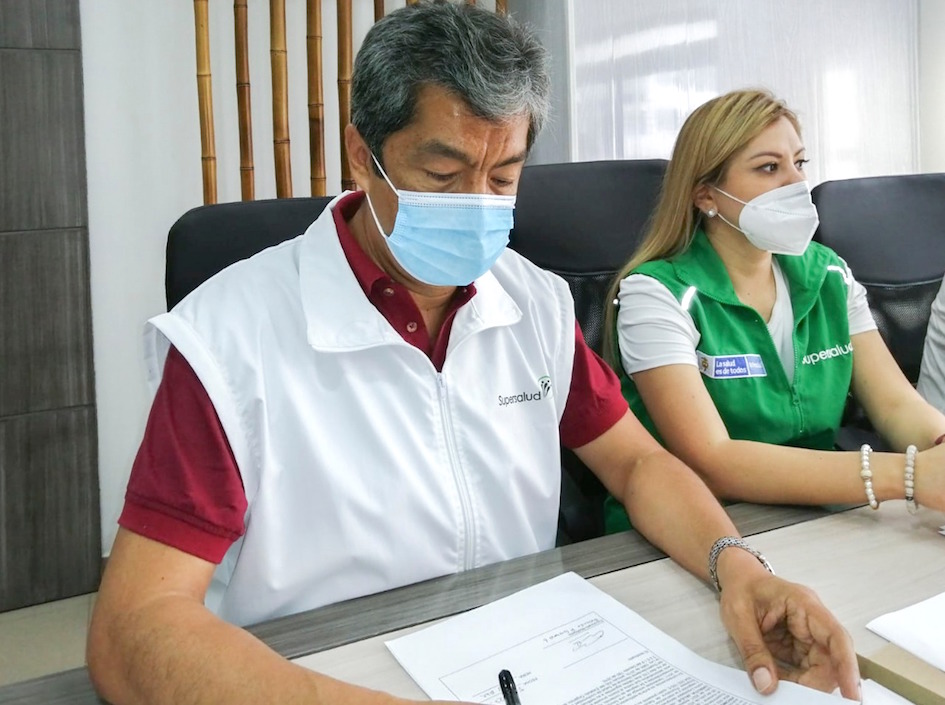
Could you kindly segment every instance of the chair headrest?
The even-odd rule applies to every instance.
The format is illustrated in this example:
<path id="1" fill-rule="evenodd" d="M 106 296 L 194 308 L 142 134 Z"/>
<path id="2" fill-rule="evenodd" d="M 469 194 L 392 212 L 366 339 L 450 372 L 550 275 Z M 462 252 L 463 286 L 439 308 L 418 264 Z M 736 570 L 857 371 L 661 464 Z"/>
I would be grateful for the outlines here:
<path id="1" fill-rule="evenodd" d="M 629 258 L 635 248 L 656 201 L 667 160 L 617 160 L 528 166 L 522 172 L 510 246 L 539 266 L 561 273 L 616 272 Z"/>
<path id="2" fill-rule="evenodd" d="M 169 231 L 166 250 L 165 291 L 168 310 L 199 285 L 229 265 L 304 232 L 330 201 L 330 197 L 275 199 L 217 204 L 197 207 L 187 212 L 178 219 Z"/>
<path id="3" fill-rule="evenodd" d="M 945 174 L 918 174 L 861 178 L 823 182 L 813 189 L 812 198 L 818 209 L 821 222 L 814 239 L 832 248 L 846 260 L 859 281 L 866 283 L 903 284 L 941 279 L 945 268 Z"/>

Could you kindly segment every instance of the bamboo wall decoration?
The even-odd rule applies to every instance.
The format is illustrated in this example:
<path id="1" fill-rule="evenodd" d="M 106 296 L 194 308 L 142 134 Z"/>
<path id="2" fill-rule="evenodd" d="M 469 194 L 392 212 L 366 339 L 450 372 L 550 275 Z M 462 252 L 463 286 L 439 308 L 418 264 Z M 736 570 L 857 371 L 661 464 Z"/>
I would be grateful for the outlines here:
<path id="1" fill-rule="evenodd" d="M 292 187 L 288 111 L 288 84 L 285 17 L 285 0 L 270 0 L 270 45 L 272 84 L 273 116 L 273 137 L 275 162 L 276 192 L 277 198 L 288 198 L 292 196 Z"/>
<path id="2" fill-rule="evenodd" d="M 214 204 L 217 200 L 216 161 L 212 98 L 212 82 L 210 64 L 208 8 L 208 0 L 194 0 L 195 26 L 198 102 L 200 132 L 203 193 L 204 204 Z"/>
<path id="3" fill-rule="evenodd" d="M 234 9 L 236 70 L 236 84 L 240 158 L 240 180 L 242 201 L 254 200 L 254 166 L 253 153 L 249 59 L 248 53 L 247 0 L 234 0 Z"/>
<path id="4" fill-rule="evenodd" d="M 355 184 L 351 176 L 345 144 L 344 134 L 345 128 L 350 121 L 350 103 L 352 64 L 352 7 L 351 0 L 337 0 L 338 28 L 338 80 L 339 114 L 341 161 L 341 184 L 342 190 L 354 190 Z"/>
<path id="5" fill-rule="evenodd" d="M 308 109 L 310 148 L 310 183 L 312 196 L 326 196 L 326 191 L 324 112 L 322 44 L 321 0 L 307 0 Z"/>
<path id="6" fill-rule="evenodd" d="M 285 0 L 270 0 L 270 49 L 273 113 L 273 141 L 277 198 L 292 197 L 288 102 L 288 81 Z M 312 196 L 325 196 L 327 191 L 326 164 L 323 41 L 321 0 L 306 0 L 308 109 L 310 148 L 310 183 Z M 217 203 L 217 171 L 214 130 L 209 28 L 209 0 L 193 0 L 195 17 L 195 34 L 203 196 L 204 204 Z M 241 198 L 251 201 L 255 196 L 248 38 L 248 0 L 233 0 L 234 16 L 237 106 L 239 131 Z M 346 190 L 357 188 L 351 176 L 343 133 L 351 118 L 350 102 L 353 65 L 353 37 L 352 0 L 337 0 L 339 129 L 341 160 L 341 189 Z M 374 0 L 374 20 L 379 21 L 385 15 L 385 0 Z M 507 14 L 507 0 L 495 0 L 495 12 Z M 415 5 L 420 0 L 406 0 L 408 5 Z M 464 0 L 469 5 L 476 5 L 476 0 Z"/>

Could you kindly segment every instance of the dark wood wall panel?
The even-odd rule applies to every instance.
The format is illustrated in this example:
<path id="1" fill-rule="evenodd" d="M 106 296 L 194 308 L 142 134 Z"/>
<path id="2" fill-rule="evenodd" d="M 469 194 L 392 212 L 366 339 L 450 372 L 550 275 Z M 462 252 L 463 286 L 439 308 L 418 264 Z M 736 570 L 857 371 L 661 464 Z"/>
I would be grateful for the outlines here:
<path id="1" fill-rule="evenodd" d="M 0 48 L 78 49 L 80 40 L 78 3 L 64 0 L 0 0 Z"/>
<path id="2" fill-rule="evenodd" d="M 92 406 L 0 419 L 0 567 L 0 611 L 93 591 L 97 588 L 100 572 L 100 551 L 90 551 L 88 546 L 100 546 L 95 412 Z"/>
<path id="3" fill-rule="evenodd" d="M 93 375 L 82 73 L 78 0 L 0 0 L 0 612 L 96 590 L 100 576 L 101 546 L 96 419 Z"/>
<path id="4" fill-rule="evenodd" d="M 18 49 L 0 49 L 0 114 L 2 121 L 0 132 L 0 232 L 85 226 L 87 222 L 82 104 L 81 56 L 80 52 Z"/>
<path id="5" fill-rule="evenodd" d="M 0 233 L 0 398 L 0 417 L 58 408 L 88 405 L 94 403 L 94 383 L 92 375 L 92 353 L 88 239 L 85 229 Z"/>

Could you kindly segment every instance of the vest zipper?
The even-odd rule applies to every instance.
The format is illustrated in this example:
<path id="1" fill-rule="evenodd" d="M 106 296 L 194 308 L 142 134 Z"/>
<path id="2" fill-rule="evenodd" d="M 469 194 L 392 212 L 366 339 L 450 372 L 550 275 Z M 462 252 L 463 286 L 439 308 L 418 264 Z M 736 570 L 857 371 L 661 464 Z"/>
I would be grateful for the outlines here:
<path id="1" fill-rule="evenodd" d="M 475 567 L 474 553 L 474 524 L 472 504 L 468 484 L 461 468 L 455 446 L 452 420 L 447 399 L 448 391 L 442 373 L 437 372 L 437 376 L 439 401 L 444 434 L 452 472 L 459 497 L 463 516 L 464 542 L 463 571 Z"/>
<path id="2" fill-rule="evenodd" d="M 794 375 L 790 385 L 793 406 L 798 430 L 796 435 L 803 437 L 807 432 L 803 405 L 798 390 L 798 386 L 802 355 L 798 345 L 797 334 L 798 323 L 795 319 L 795 323 L 792 329 L 792 342 L 794 350 Z"/>
<path id="3" fill-rule="evenodd" d="M 771 343 L 771 349 L 774 353 L 773 357 L 779 364 L 783 372 L 787 388 L 790 393 L 793 418 L 793 425 L 796 430 L 795 435 L 801 436 L 806 432 L 804 414 L 800 396 L 797 389 L 797 384 L 800 367 L 801 355 L 798 349 L 797 332 L 798 322 L 795 320 L 791 333 L 791 337 L 793 356 L 793 374 L 791 378 L 788 377 L 788 371 L 781 360 L 777 344 L 773 339 L 765 321 L 756 310 L 751 309 L 755 315 L 759 326 L 766 332 L 767 338 Z"/>

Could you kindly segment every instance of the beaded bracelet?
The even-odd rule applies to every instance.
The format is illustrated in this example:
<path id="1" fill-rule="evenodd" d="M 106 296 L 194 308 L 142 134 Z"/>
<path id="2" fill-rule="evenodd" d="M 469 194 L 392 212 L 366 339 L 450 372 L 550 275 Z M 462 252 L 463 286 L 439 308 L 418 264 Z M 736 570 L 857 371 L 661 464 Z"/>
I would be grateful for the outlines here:
<path id="1" fill-rule="evenodd" d="M 917 512 L 918 506 L 914 498 L 915 458 L 916 460 L 917 449 L 915 445 L 909 445 L 906 450 L 906 457 L 904 473 L 905 497 L 908 511 L 913 514 Z"/>
<path id="2" fill-rule="evenodd" d="M 862 444 L 860 451 L 860 457 L 861 465 L 860 476 L 863 481 L 865 493 L 870 507 L 874 510 L 879 509 L 879 504 L 874 493 L 872 479 L 873 475 L 870 469 L 870 456 L 872 449 L 869 444 Z"/>
<path id="3" fill-rule="evenodd" d="M 763 554 L 753 548 L 742 538 L 730 536 L 726 536 L 718 539 L 713 545 L 709 552 L 708 565 L 708 570 L 711 582 L 720 593 L 722 589 L 718 579 L 717 570 L 717 564 L 719 556 L 724 549 L 731 547 L 737 547 L 748 552 L 756 558 L 768 572 L 774 575 L 774 570 Z"/>

